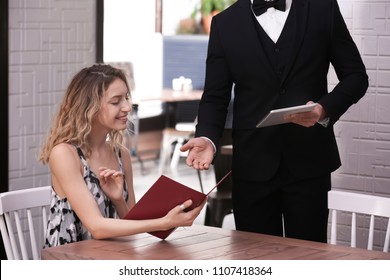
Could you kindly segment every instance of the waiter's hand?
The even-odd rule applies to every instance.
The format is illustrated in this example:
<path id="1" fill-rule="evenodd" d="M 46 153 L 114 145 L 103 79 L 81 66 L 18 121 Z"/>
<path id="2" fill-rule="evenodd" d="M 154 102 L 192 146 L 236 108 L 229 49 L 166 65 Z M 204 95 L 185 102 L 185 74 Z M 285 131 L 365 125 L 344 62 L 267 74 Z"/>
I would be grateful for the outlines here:
<path id="1" fill-rule="evenodd" d="M 311 111 L 307 112 L 298 113 L 287 115 L 283 118 L 288 121 L 305 127 L 309 127 L 313 126 L 319 121 L 321 121 L 326 118 L 326 113 L 322 106 L 323 105 L 317 104 Z M 314 102 L 310 101 L 306 104 L 311 104 Z"/>
<path id="2" fill-rule="evenodd" d="M 183 145 L 180 149 L 182 152 L 189 151 L 186 161 L 186 164 L 191 167 L 191 165 L 194 169 L 201 170 L 208 170 L 213 160 L 214 156 L 214 148 L 212 144 L 206 139 L 199 137 L 190 139 L 185 145 Z"/>

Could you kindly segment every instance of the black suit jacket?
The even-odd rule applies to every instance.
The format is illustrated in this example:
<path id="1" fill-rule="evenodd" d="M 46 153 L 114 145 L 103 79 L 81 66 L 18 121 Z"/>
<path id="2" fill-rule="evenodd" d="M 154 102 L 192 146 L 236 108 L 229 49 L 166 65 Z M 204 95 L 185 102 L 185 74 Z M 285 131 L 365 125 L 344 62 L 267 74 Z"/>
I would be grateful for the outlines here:
<path id="1" fill-rule="evenodd" d="M 295 40 L 291 42 L 293 50 L 281 79 L 277 78 L 272 66 L 267 58 L 257 34 L 254 17 L 252 13 L 250 0 L 239 0 L 234 4 L 213 18 L 207 56 L 205 86 L 199 109 L 196 136 L 207 136 L 217 145 L 225 123 L 227 108 L 231 95 L 231 86 L 235 84 L 233 119 L 233 141 L 234 149 L 233 170 L 237 178 L 252 180 L 267 180 L 274 175 L 282 159 L 294 175 L 303 178 L 322 175 L 333 171 L 339 167 L 341 163 L 333 130 L 333 125 L 347 109 L 364 95 L 368 86 L 368 79 L 364 65 L 342 17 L 336 0 L 293 0 L 291 9 L 296 9 L 293 20 L 296 32 Z M 304 104 L 311 100 L 321 104 L 330 118 L 330 124 L 326 128 L 318 124 L 308 129 L 295 124 L 287 124 L 255 129 L 257 122 L 271 109 Z M 331 63 L 335 69 L 339 82 L 333 90 L 328 92 L 327 74 Z"/>

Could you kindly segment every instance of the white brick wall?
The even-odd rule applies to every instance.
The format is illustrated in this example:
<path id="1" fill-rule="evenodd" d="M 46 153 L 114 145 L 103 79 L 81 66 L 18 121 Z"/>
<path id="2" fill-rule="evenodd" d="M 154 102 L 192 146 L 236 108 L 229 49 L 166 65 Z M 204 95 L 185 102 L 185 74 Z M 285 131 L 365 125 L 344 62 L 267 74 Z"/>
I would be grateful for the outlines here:
<path id="1" fill-rule="evenodd" d="M 356 1 L 338 0 L 341 10 L 349 29 L 360 51 L 369 76 L 370 85 L 366 95 L 355 105 L 347 111 L 336 125 L 335 129 L 339 145 L 343 165 L 333 176 L 334 187 L 390 196 L 390 112 L 388 108 L 390 104 L 390 0 L 376 0 Z M 332 70 L 330 81 L 333 85 L 337 80 Z"/>
<path id="2" fill-rule="evenodd" d="M 338 0 L 340 8 L 349 29 L 359 49 L 368 72 L 370 83 L 367 93 L 358 103 L 350 108 L 335 126 L 335 130 L 342 160 L 342 167 L 333 174 L 333 188 L 348 190 L 386 196 L 390 196 L 390 61 L 390 0 L 366 0 L 362 1 L 352 0 Z M 384 238 L 383 231 L 388 224 L 380 219 L 376 222 L 376 231 L 377 235 L 376 244 L 383 242 Z M 363 236 L 366 240 L 368 234 L 366 228 L 368 222 L 366 217 L 358 221 L 359 230 L 357 236 Z M 345 241 L 349 240 L 349 227 L 343 227 L 339 233 L 340 239 Z M 333 70 L 330 74 L 330 84 L 334 85 L 337 80 Z M 358 242 L 358 246 L 366 246 L 366 242 L 362 237 Z M 345 217 L 340 219 L 340 223 L 344 223 Z"/>
<path id="3" fill-rule="evenodd" d="M 95 0 L 74 0 L 62 1 L 58 0 L 42 1 L 35 0 L 23 1 L 11 0 L 9 4 L 9 40 L 10 44 L 9 63 L 9 184 L 10 190 L 49 184 L 48 168 L 37 162 L 37 157 L 43 136 L 47 133 L 50 119 L 57 108 L 56 106 L 61 98 L 70 79 L 81 67 L 89 65 L 95 61 L 95 17 L 96 5 Z"/>

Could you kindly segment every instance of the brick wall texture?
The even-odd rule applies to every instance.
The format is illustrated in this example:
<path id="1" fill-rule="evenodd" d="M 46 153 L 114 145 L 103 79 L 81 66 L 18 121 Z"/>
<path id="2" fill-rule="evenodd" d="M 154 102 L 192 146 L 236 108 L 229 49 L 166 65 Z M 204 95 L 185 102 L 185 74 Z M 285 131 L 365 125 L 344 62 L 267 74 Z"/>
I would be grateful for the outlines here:
<path id="1" fill-rule="evenodd" d="M 96 5 L 94 0 L 73 0 L 63 1 L 59 0 L 41 1 L 37 0 L 21 1 L 14 0 L 9 2 L 9 136 L 9 186 L 10 190 L 49 184 L 48 168 L 37 161 L 41 141 L 46 134 L 52 117 L 71 77 L 82 67 L 89 65 L 95 61 L 95 23 Z"/>

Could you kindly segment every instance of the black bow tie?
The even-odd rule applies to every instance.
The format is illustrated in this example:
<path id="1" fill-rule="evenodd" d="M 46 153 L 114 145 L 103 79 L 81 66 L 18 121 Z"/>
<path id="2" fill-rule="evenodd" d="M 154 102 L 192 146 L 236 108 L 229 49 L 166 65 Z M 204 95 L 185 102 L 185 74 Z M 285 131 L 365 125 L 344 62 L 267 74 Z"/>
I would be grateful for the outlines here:
<path id="1" fill-rule="evenodd" d="M 253 3 L 252 8 L 256 16 L 258 16 L 265 12 L 266 12 L 267 9 L 273 7 L 281 11 L 285 11 L 286 7 L 286 5 L 285 0 L 253 0 Z"/>

